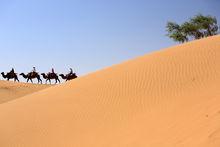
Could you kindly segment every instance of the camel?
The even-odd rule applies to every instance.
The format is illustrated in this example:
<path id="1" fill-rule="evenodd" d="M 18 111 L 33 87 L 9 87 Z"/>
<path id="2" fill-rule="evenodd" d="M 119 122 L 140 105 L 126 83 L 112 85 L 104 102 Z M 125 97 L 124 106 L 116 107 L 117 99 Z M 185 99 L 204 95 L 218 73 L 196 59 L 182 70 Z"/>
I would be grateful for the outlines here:
<path id="1" fill-rule="evenodd" d="M 74 72 L 73 74 L 68 74 L 66 75 L 62 74 L 58 75 L 62 77 L 61 78 L 67 81 L 77 78 L 77 76 Z"/>
<path id="2" fill-rule="evenodd" d="M 42 75 L 45 80 L 46 78 L 46 84 L 49 79 L 50 85 L 51 83 L 51 79 L 55 79 L 55 84 L 56 84 L 58 80 L 60 84 L 60 81 L 58 75 L 55 73 L 49 73 L 47 74 L 43 73 L 40 75 Z"/>
<path id="3" fill-rule="evenodd" d="M 31 72 L 27 74 L 27 75 L 23 73 L 19 74 L 22 76 L 23 76 L 23 78 L 27 79 L 27 84 L 29 81 L 29 80 L 33 83 L 32 79 L 38 78 L 37 79 L 39 84 L 40 82 L 42 85 L 42 81 L 39 74 L 36 72 Z"/>
<path id="4" fill-rule="evenodd" d="M 9 82 L 10 79 L 14 79 L 14 82 L 18 81 L 19 82 L 18 78 L 16 73 L 14 73 L 10 72 L 5 75 L 5 73 L 3 72 L 1 73 L 3 78 L 8 80 Z"/>

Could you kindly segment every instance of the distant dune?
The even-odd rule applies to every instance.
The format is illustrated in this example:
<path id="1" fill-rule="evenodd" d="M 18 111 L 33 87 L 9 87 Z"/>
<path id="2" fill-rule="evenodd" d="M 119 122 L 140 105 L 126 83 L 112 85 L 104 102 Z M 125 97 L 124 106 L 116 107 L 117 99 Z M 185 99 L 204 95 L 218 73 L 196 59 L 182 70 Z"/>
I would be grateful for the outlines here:
<path id="1" fill-rule="evenodd" d="M 13 100 L 18 98 L 32 93 L 35 92 L 39 91 L 48 87 L 51 87 L 48 85 L 43 85 L 33 84 L 21 83 L 17 83 L 5 81 L 0 81 L 0 104 L 8 101 Z"/>
<path id="2" fill-rule="evenodd" d="M 176 46 L 149 54 L 108 68 L 77 79 L 70 82 L 46 89 L 10 102 L 1 104 L 0 107 L 0 146 L 5 147 L 220 147 L 220 36 L 215 36 Z"/>

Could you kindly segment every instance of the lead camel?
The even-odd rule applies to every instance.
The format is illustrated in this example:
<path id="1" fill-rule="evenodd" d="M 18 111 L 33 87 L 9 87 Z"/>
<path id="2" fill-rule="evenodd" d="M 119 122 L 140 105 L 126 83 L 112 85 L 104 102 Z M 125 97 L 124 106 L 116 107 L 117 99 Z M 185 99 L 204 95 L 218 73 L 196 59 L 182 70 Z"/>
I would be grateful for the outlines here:
<path id="1" fill-rule="evenodd" d="M 10 79 L 14 79 L 14 82 L 18 81 L 19 83 L 19 81 L 18 77 L 16 73 L 10 72 L 5 75 L 5 73 L 3 72 L 1 73 L 3 78 L 8 80 L 9 82 Z"/>

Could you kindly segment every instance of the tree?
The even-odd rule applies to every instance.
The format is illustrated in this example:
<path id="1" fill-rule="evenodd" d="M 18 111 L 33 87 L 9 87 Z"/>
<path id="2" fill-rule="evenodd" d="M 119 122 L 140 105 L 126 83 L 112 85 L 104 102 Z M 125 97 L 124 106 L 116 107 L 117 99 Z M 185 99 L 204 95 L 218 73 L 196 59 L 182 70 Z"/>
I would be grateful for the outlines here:
<path id="1" fill-rule="evenodd" d="M 168 22 L 166 27 L 168 32 L 168 33 L 167 35 L 175 41 L 182 43 L 186 42 L 187 41 L 188 41 L 187 35 L 183 32 L 181 26 L 174 22 Z"/>
<path id="2" fill-rule="evenodd" d="M 194 24 L 195 23 L 186 22 L 181 25 L 182 30 L 186 35 L 189 41 L 190 39 L 188 38 L 195 39 L 199 39 L 204 37 L 203 33 L 200 31 L 200 27 L 199 26 Z"/>
<path id="3" fill-rule="evenodd" d="M 189 40 L 198 39 L 205 37 L 216 35 L 218 32 L 219 27 L 218 27 L 216 18 L 208 15 L 209 16 L 204 16 L 201 14 L 199 14 L 195 16 L 188 21 L 187 21 L 180 25 L 174 22 L 168 22 L 166 27 L 167 29 L 168 34 L 166 35 L 175 41 L 183 43 L 189 41 Z"/>
<path id="4" fill-rule="evenodd" d="M 203 34 L 205 37 L 210 36 L 216 35 L 218 31 L 217 19 L 214 17 L 207 15 L 209 16 L 204 16 L 201 14 L 196 15 L 193 19 L 192 17 L 190 20 L 190 24 L 191 23 L 195 25 L 199 27 L 197 28 L 204 33 Z"/>

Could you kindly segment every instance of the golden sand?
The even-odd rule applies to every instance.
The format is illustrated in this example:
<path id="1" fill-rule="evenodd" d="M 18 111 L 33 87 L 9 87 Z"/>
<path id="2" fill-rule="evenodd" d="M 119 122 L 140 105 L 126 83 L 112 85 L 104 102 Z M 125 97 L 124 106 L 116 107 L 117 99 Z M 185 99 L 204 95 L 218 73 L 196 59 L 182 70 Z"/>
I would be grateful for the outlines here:
<path id="1" fill-rule="evenodd" d="M 215 36 L 176 46 L 152 53 L 108 68 L 77 79 L 70 82 L 46 89 L 41 91 L 0 105 L 0 146 L 3 147 L 220 147 L 220 36 Z"/>

